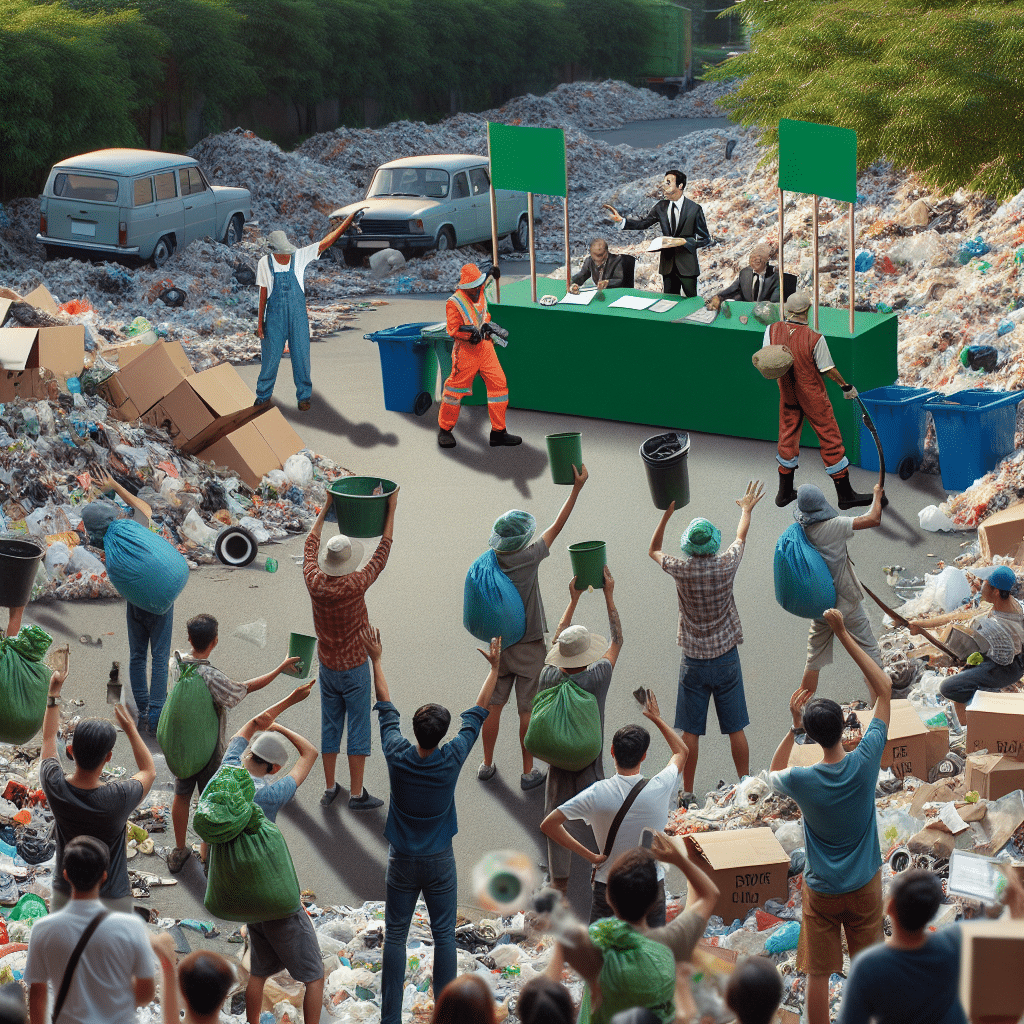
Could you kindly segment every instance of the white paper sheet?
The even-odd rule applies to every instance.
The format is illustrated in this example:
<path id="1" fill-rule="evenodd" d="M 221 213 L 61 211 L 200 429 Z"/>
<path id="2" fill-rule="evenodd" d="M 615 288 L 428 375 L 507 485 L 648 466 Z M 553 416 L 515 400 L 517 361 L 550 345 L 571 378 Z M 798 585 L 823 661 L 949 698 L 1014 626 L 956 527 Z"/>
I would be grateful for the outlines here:
<path id="1" fill-rule="evenodd" d="M 638 310 L 646 309 L 658 301 L 657 299 L 639 296 L 631 296 L 627 295 L 619 298 L 610 304 L 610 308 L 624 308 Z"/>
<path id="2" fill-rule="evenodd" d="M 651 312 L 660 313 L 667 312 L 676 306 L 679 302 L 667 299 L 663 299 L 656 302 L 650 309 Z"/>
<path id="3" fill-rule="evenodd" d="M 597 294 L 597 289 L 590 289 L 592 290 L 582 291 L 578 294 L 568 293 L 561 299 L 559 300 L 559 304 L 581 305 L 589 305 Z"/>
<path id="4" fill-rule="evenodd" d="M 954 835 L 958 834 L 968 828 L 968 824 L 963 820 L 957 811 L 953 802 L 949 802 L 941 805 L 938 817 L 950 830 Z"/>

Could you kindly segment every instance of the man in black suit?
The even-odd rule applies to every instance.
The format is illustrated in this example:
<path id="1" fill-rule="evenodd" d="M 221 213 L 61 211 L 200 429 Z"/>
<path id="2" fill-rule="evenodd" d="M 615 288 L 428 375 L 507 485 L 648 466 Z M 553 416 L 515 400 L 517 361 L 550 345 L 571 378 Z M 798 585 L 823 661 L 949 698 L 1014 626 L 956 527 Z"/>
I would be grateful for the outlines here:
<path id="1" fill-rule="evenodd" d="M 664 196 L 644 218 L 624 218 L 611 206 L 606 206 L 619 230 L 644 230 L 656 224 L 660 225 L 662 236 L 685 238 L 685 244 L 677 247 L 666 248 L 661 251 L 659 271 L 663 277 L 665 293 L 695 296 L 699 264 L 696 253 L 699 248 L 709 245 L 711 241 L 702 207 L 683 196 L 687 178 L 681 171 L 673 169 L 666 172 L 662 190 Z"/>
<path id="2" fill-rule="evenodd" d="M 722 300 L 737 300 L 749 302 L 766 301 L 775 303 L 779 302 L 780 292 L 778 270 L 769 264 L 770 248 L 766 243 L 759 243 L 752 248 L 749 254 L 749 266 L 741 269 L 738 278 L 730 285 L 705 302 L 706 307 L 718 309 Z"/>
<path id="3" fill-rule="evenodd" d="M 589 256 L 585 259 L 579 272 L 572 276 L 570 290 L 574 294 L 578 293 L 582 284 L 592 278 L 598 290 L 623 287 L 624 271 L 621 255 L 610 254 L 606 239 L 598 238 L 591 243 Z"/>

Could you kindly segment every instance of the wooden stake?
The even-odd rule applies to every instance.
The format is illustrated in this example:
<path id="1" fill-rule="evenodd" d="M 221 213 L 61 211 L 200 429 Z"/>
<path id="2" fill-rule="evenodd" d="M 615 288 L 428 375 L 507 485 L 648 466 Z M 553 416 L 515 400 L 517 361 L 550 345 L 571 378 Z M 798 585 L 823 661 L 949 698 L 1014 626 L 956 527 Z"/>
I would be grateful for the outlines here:
<path id="1" fill-rule="evenodd" d="M 819 304 L 819 229 L 818 225 L 819 205 L 819 196 L 814 194 L 813 201 L 812 223 L 813 239 L 813 258 L 814 262 L 813 279 L 813 300 L 814 314 L 813 327 L 814 331 L 819 332 L 818 308 Z"/>
<path id="2" fill-rule="evenodd" d="M 848 272 L 849 276 L 849 332 L 852 338 L 855 330 L 854 304 L 855 268 L 855 237 L 854 214 L 854 203 L 850 202 L 849 214 L 848 260 L 849 264 Z"/>
<path id="3" fill-rule="evenodd" d="M 531 191 L 527 193 L 528 205 L 529 249 L 531 281 L 531 302 L 537 303 L 536 260 L 534 233 L 534 195 Z"/>
<path id="4" fill-rule="evenodd" d="M 779 202 L 778 225 L 778 269 L 780 285 L 780 296 L 782 315 L 782 319 L 784 319 L 784 304 L 785 300 L 784 287 L 784 263 L 783 259 L 784 239 L 784 191 L 780 188 L 778 191 Z"/>
<path id="5" fill-rule="evenodd" d="M 570 250 L 568 215 L 569 215 L 568 199 L 567 194 L 563 199 L 564 233 L 564 239 L 566 262 L 566 291 L 568 292 L 571 285 L 571 273 Z"/>

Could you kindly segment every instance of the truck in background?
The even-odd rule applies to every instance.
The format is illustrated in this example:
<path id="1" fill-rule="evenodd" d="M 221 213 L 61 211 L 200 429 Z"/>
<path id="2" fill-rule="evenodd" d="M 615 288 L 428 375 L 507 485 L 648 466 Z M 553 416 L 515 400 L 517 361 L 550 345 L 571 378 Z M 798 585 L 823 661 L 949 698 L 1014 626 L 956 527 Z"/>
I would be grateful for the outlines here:
<path id="1" fill-rule="evenodd" d="M 674 0 L 649 0 L 657 25 L 654 42 L 646 66 L 640 71 L 640 84 L 671 99 L 694 86 L 692 47 L 692 15 L 690 10 Z"/>

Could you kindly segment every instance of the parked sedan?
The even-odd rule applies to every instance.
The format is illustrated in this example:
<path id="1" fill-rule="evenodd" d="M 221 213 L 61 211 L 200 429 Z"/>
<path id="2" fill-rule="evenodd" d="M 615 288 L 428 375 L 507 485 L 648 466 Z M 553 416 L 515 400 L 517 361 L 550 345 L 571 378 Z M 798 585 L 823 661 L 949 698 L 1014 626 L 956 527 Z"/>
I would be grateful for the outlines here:
<path id="1" fill-rule="evenodd" d="M 349 266 L 358 266 L 374 250 L 393 247 L 407 256 L 487 241 L 491 238 L 489 170 L 486 158 L 470 155 L 433 155 L 399 159 L 377 167 L 364 199 L 332 212 L 331 221 L 341 220 L 359 207 L 366 210 L 357 230 L 349 230 L 335 245 Z M 525 251 L 528 245 L 527 193 L 498 188 L 496 198 L 499 238 L 509 236 L 516 251 Z"/>

